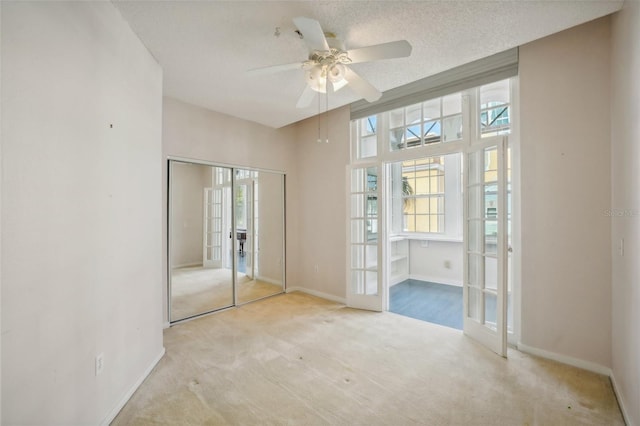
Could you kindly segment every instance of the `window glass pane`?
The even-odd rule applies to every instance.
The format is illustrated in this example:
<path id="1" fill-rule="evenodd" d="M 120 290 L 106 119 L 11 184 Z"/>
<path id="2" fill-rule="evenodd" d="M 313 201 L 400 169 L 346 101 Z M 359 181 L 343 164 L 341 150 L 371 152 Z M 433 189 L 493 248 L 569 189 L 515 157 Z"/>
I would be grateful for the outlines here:
<path id="1" fill-rule="evenodd" d="M 501 105 L 510 103 L 510 98 L 509 81 L 508 79 L 482 86 L 480 89 L 480 104 L 482 109 L 492 106 Z"/>
<path id="2" fill-rule="evenodd" d="M 440 107 L 440 98 L 436 98 L 423 103 L 423 116 L 425 121 L 440 118 L 441 114 Z"/>
<path id="3" fill-rule="evenodd" d="M 404 147 L 405 131 L 403 127 L 398 129 L 394 129 L 389 131 L 389 146 L 391 151 L 395 151 L 403 149 Z"/>
<path id="4" fill-rule="evenodd" d="M 356 194 L 351 196 L 351 216 L 354 217 L 360 217 L 360 218 L 364 216 L 364 194 Z"/>
<path id="5" fill-rule="evenodd" d="M 377 138 L 374 134 L 374 136 L 370 136 L 362 139 L 360 143 L 359 158 L 368 158 L 377 156 Z"/>
<path id="6" fill-rule="evenodd" d="M 353 293 L 361 295 L 365 293 L 364 284 L 364 271 L 360 270 L 352 270 L 351 275 L 351 281 L 352 289 Z"/>
<path id="7" fill-rule="evenodd" d="M 367 191 L 369 192 L 373 192 L 377 191 L 377 169 L 374 167 L 372 167 L 367 169 Z"/>
<path id="8" fill-rule="evenodd" d="M 430 121 L 424 123 L 424 144 L 428 144 L 440 142 L 441 130 L 440 120 Z"/>
<path id="9" fill-rule="evenodd" d="M 351 176 L 352 177 L 351 182 L 351 192 L 364 192 L 364 169 L 353 169 Z"/>
<path id="10" fill-rule="evenodd" d="M 482 283 L 480 282 L 481 272 L 481 268 L 482 264 L 481 262 L 482 256 L 474 254 L 470 254 L 468 261 L 468 285 L 473 286 L 480 288 L 482 287 Z"/>
<path id="11" fill-rule="evenodd" d="M 479 322 L 481 313 L 481 306 L 480 304 L 482 300 L 480 291 L 474 288 L 469 288 L 468 303 L 468 308 L 467 317 Z"/>
<path id="12" fill-rule="evenodd" d="M 482 112 L 480 121 L 482 136 L 488 136 L 506 134 L 510 133 L 510 107 L 503 105 L 498 107 L 492 108 Z"/>
<path id="13" fill-rule="evenodd" d="M 497 254 L 497 220 L 486 220 L 485 223 L 485 248 L 484 252 L 490 254 Z"/>
<path id="14" fill-rule="evenodd" d="M 485 321 L 485 325 L 490 328 L 495 330 L 497 321 L 496 318 L 496 304 L 497 298 L 495 294 L 491 293 L 484 293 L 484 301 Z"/>
<path id="15" fill-rule="evenodd" d="M 422 145 L 421 144 L 421 125 L 414 125 L 406 128 L 405 136 L 406 146 L 408 148 Z"/>
<path id="16" fill-rule="evenodd" d="M 365 272 L 366 276 L 366 285 L 365 283 L 366 289 L 365 294 L 368 295 L 377 295 L 378 293 L 377 276 L 377 272 L 375 271 L 367 271 Z"/>
<path id="17" fill-rule="evenodd" d="M 378 228 L 378 220 L 376 219 L 367 219 L 367 240 L 368 242 L 375 241 L 377 240 Z"/>
<path id="18" fill-rule="evenodd" d="M 493 290 L 497 292 L 497 279 L 498 275 L 497 262 L 497 258 L 493 257 L 484 257 L 484 288 Z"/>
<path id="19" fill-rule="evenodd" d="M 415 232 L 421 232 L 425 233 L 432 232 L 431 223 L 431 216 L 427 214 L 415 214 L 415 228 L 416 226 Z"/>
<path id="20" fill-rule="evenodd" d="M 444 142 L 449 142 L 462 139 L 462 115 L 455 116 L 443 119 L 443 128 Z"/>
<path id="21" fill-rule="evenodd" d="M 351 243 L 364 243 L 364 220 L 360 219 L 351 221 Z"/>
<path id="22" fill-rule="evenodd" d="M 442 102 L 443 106 L 443 115 L 445 116 L 457 114 L 460 114 L 462 110 L 461 93 L 458 93 L 450 95 L 444 97 Z"/>
<path id="23" fill-rule="evenodd" d="M 481 233 L 481 222 L 477 220 L 470 220 L 468 223 L 468 250 L 472 252 L 480 252 L 481 247 L 480 246 L 481 237 L 480 231 Z"/>
<path id="24" fill-rule="evenodd" d="M 360 120 L 361 128 L 360 126 L 362 136 L 372 135 L 377 133 L 377 117 L 374 115 Z"/>
<path id="25" fill-rule="evenodd" d="M 366 246 L 360 245 L 352 245 L 351 264 L 352 268 L 356 268 L 363 269 L 364 267 L 364 247 Z"/>
<path id="26" fill-rule="evenodd" d="M 484 137 L 510 133 L 510 80 L 501 81 L 480 87 L 480 111 L 479 115 L 480 133 Z"/>
<path id="27" fill-rule="evenodd" d="M 481 185 L 475 185 L 468 188 L 468 217 L 475 219 L 482 217 L 482 208 Z"/>
<path id="28" fill-rule="evenodd" d="M 400 108 L 389 112 L 388 114 L 389 120 L 389 128 L 391 129 L 404 126 L 404 108 Z"/>
<path id="29" fill-rule="evenodd" d="M 405 121 L 407 126 L 408 125 L 422 122 L 422 104 L 416 104 L 406 108 L 405 115 Z"/>
<path id="30" fill-rule="evenodd" d="M 373 270 L 371 269 L 376 269 L 378 264 L 377 259 L 377 245 L 373 244 L 368 244 L 370 245 L 366 245 L 366 252 L 365 265 L 366 269 Z"/>

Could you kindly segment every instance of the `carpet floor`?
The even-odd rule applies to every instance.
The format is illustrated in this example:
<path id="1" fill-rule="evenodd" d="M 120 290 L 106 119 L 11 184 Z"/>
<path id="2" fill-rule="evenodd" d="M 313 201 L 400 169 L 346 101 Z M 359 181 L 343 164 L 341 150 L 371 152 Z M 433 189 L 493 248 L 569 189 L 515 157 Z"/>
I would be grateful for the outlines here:
<path id="1" fill-rule="evenodd" d="M 174 269 L 171 278 L 171 321 L 175 321 L 233 305 L 233 294 L 232 271 L 224 268 L 205 268 L 201 266 Z M 283 292 L 282 286 L 259 280 L 253 280 L 240 271 L 236 279 L 238 290 L 238 304 L 244 303 Z"/>
<path id="2" fill-rule="evenodd" d="M 499 357 L 456 330 L 387 312 L 377 313 L 351 309 L 338 304 L 296 292 L 277 296 L 174 326 L 164 332 L 165 355 L 114 420 L 113 425 L 489 425 L 624 425 L 623 421 L 608 377 L 510 350 L 507 359 Z"/>

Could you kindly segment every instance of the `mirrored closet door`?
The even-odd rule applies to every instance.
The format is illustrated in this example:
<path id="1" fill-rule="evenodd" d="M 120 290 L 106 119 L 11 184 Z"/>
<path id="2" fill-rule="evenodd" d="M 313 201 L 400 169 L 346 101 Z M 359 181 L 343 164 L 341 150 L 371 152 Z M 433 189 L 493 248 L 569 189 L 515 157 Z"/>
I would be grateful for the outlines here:
<path id="1" fill-rule="evenodd" d="M 195 163 L 181 160 L 169 160 L 169 293 L 170 321 L 174 322 L 284 292 L 285 283 L 284 210 L 284 175 L 280 173 Z"/>

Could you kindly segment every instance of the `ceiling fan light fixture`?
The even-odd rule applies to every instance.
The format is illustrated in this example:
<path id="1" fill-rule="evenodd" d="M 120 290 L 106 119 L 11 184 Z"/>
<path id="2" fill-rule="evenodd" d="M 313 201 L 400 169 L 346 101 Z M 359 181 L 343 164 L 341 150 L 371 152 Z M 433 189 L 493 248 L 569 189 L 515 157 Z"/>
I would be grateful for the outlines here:
<path id="1" fill-rule="evenodd" d="M 314 67 L 306 71 L 305 75 L 306 81 L 310 88 L 317 92 L 326 93 L 326 85 L 327 79 L 322 67 Z"/>
<path id="2" fill-rule="evenodd" d="M 333 83 L 336 83 L 342 81 L 346 81 L 344 80 L 345 72 L 345 67 L 343 64 L 337 63 L 329 67 L 328 72 L 328 76 L 329 80 Z"/>

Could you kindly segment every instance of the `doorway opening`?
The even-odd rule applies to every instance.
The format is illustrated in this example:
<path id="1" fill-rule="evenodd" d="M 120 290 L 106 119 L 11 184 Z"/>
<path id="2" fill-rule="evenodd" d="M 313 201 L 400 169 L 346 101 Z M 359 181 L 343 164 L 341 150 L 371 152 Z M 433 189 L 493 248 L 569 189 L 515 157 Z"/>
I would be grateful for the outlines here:
<path id="1" fill-rule="evenodd" d="M 398 314 L 460 330 L 463 330 L 463 264 L 462 153 L 454 153 L 445 155 L 432 156 L 394 162 L 386 164 L 386 175 L 388 179 L 386 204 L 388 223 L 387 243 L 388 247 L 388 310 Z"/>

